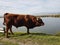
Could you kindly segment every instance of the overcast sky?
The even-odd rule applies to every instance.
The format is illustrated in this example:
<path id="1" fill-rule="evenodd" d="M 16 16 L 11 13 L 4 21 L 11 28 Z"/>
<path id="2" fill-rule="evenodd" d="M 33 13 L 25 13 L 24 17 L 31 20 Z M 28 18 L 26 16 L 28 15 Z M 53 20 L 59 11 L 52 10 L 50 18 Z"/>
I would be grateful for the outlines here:
<path id="1" fill-rule="evenodd" d="M 44 12 L 51 13 L 55 13 L 60 12 L 60 0 L 0 0 L 0 15 L 2 15 L 6 12 L 12 13 L 16 13 L 21 14 L 19 13 L 26 14 L 32 14 Z"/>

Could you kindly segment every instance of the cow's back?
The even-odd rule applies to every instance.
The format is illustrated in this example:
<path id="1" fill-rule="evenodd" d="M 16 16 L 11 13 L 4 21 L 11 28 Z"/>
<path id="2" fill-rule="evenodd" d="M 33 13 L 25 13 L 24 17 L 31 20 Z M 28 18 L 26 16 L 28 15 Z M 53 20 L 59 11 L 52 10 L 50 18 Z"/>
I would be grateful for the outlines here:
<path id="1" fill-rule="evenodd" d="M 36 17 L 31 15 L 27 15 L 19 14 L 13 14 L 7 13 L 4 15 L 5 23 L 8 24 L 10 25 L 8 26 L 12 25 L 16 27 L 24 26 L 29 27 L 34 27 L 36 22 Z"/>

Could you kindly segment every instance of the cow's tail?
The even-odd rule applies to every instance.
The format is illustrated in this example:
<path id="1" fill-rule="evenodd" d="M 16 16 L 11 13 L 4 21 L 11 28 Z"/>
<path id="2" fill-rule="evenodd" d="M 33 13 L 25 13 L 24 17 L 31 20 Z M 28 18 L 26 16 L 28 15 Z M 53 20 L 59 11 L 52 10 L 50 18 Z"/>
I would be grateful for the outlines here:
<path id="1" fill-rule="evenodd" d="M 6 22 L 5 16 L 9 14 L 7 13 L 5 13 L 4 16 L 4 20 L 3 25 L 5 25 L 5 20 Z"/>

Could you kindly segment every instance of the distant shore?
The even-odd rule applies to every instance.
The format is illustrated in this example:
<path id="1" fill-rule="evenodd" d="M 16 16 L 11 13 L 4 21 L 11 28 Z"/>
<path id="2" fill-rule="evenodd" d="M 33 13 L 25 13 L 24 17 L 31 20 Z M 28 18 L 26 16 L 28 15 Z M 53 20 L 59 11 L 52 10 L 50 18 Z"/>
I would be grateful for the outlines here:
<path id="1" fill-rule="evenodd" d="M 42 15 L 40 16 L 36 16 L 39 17 L 60 17 L 60 15 Z"/>

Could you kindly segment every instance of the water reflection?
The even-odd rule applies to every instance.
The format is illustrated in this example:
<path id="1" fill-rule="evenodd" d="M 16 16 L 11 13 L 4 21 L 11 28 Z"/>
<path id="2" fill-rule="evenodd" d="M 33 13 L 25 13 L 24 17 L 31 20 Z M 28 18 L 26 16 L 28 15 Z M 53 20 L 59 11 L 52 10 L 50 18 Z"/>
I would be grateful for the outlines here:
<path id="1" fill-rule="evenodd" d="M 35 29 L 30 29 L 30 32 L 34 32 L 45 33 L 54 34 L 58 32 L 60 32 L 60 18 L 58 18 L 46 17 L 47 18 L 42 18 L 42 19 L 45 24 L 44 26 L 38 27 L 33 28 Z M 26 30 L 26 27 L 22 26 L 24 27 L 19 27 L 18 29 L 13 26 L 13 31 L 14 31 L 26 32 L 27 28 Z M 3 18 L 0 18 L 0 27 L 4 27 L 3 22 Z"/>

